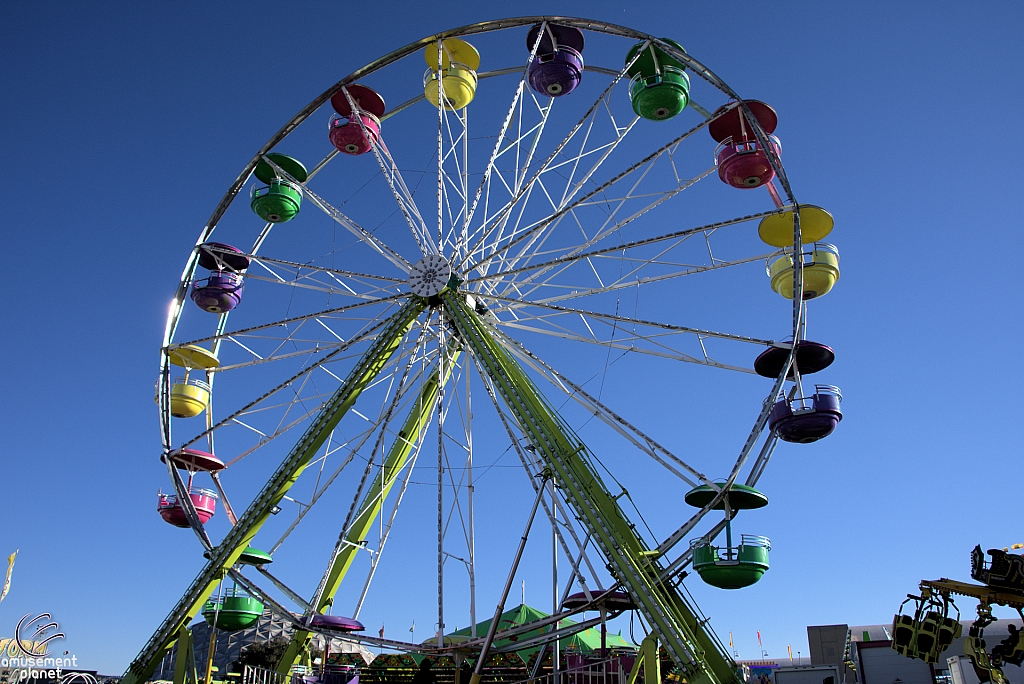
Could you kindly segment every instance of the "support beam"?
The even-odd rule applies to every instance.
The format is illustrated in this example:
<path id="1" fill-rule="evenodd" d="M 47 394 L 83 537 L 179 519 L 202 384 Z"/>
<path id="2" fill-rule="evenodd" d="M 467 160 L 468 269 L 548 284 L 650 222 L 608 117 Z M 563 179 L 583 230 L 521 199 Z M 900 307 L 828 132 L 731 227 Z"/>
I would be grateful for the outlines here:
<path id="1" fill-rule="evenodd" d="M 529 515 L 525 529 L 508 575 L 507 580 L 491 621 L 484 642 L 481 647 L 471 679 L 469 684 L 479 684 L 487 661 L 490 650 L 497 632 L 501 616 L 504 611 L 506 601 L 520 563 L 537 510 L 544 495 L 543 483 L 538 492 L 533 507 Z"/>
<path id="2" fill-rule="evenodd" d="M 122 680 L 123 684 L 142 684 L 147 681 L 161 658 L 181 631 L 200 610 L 213 591 L 219 578 L 236 563 L 244 550 L 347 412 L 355 403 L 361 393 L 377 376 L 397 349 L 408 330 L 426 306 L 426 301 L 412 296 L 387 322 L 363 356 L 356 364 L 248 508 L 218 546 L 212 548 L 210 560 L 131 664 Z"/>
<path id="3" fill-rule="evenodd" d="M 658 641 L 656 636 L 653 632 L 646 637 L 641 644 L 638 656 L 634 662 L 633 667 L 627 679 L 627 684 L 635 684 L 642 666 L 644 675 L 642 684 L 661 684 L 660 661 L 658 650 Z"/>
<path id="4" fill-rule="evenodd" d="M 174 684 L 185 684 L 189 681 L 193 684 L 198 684 L 197 673 L 194 658 L 194 651 L 191 631 L 186 624 L 179 629 L 177 642 L 178 646 L 175 661 Z"/>

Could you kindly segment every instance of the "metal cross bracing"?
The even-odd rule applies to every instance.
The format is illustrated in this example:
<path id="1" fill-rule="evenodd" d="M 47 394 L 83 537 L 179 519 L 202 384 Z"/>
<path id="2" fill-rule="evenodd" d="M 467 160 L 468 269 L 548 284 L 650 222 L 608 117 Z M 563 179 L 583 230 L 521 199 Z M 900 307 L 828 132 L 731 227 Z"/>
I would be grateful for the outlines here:
<path id="1" fill-rule="evenodd" d="M 368 462 L 357 490 L 357 497 L 362 496 L 362 502 L 350 508 L 330 562 L 310 605 L 315 612 L 322 612 L 332 604 L 336 593 L 390 491 L 404 469 L 409 474 L 421 446 L 425 430 L 438 397 L 440 387 L 450 376 L 458 355 L 457 348 L 452 348 L 447 353 L 448 364 L 441 363 L 438 369 L 429 373 L 387 456 L 382 461 L 372 482 L 368 479 L 374 469 L 372 460 Z M 300 630 L 293 636 L 288 649 L 281 659 L 281 669 L 284 673 L 299 657 L 304 650 L 311 635 L 310 631 Z M 388 423 L 401 396 L 397 393 L 388 410 Z M 384 434 L 381 430 L 374 452 L 381 448 Z M 383 532 L 378 557 L 382 551 L 388 533 Z M 369 582 L 376 567 L 376 559 L 367 580 Z M 401 502 L 400 495 L 395 502 L 393 512 Z M 403 493 L 407 480 L 403 480 L 401 489 Z M 393 520 L 393 513 L 388 528 Z"/>
<path id="2" fill-rule="evenodd" d="M 543 461 L 537 457 L 535 448 L 528 444 L 523 444 L 523 436 L 512 427 L 515 422 L 515 417 L 509 413 L 506 405 L 502 404 L 497 394 L 494 383 L 479 364 L 474 365 L 482 377 L 486 392 L 495 410 L 526 473 L 539 503 L 552 526 L 556 539 L 573 570 L 570 586 L 576 581 L 587 595 L 591 593 L 589 582 L 599 581 L 599 576 L 586 550 L 590 537 L 581 538 L 574 525 L 568 522 L 570 519 L 561 501 L 556 498 L 552 501 L 540 496 L 545 479 L 545 469 Z M 560 526 L 556 519 L 559 514 L 564 522 Z M 575 545 L 570 547 L 566 534 Z"/>
<path id="3" fill-rule="evenodd" d="M 473 267 L 467 269 L 467 273 L 488 274 L 487 263 L 526 239 L 525 250 L 536 244 L 540 230 L 552 224 L 558 216 L 566 212 L 566 205 L 593 176 L 636 123 L 635 119 L 625 126 L 618 126 L 609 110 L 600 106 L 611 95 L 611 88 L 620 79 L 616 78 L 602 93 L 599 99 L 570 130 L 544 162 L 524 181 L 534 159 L 536 141 L 543 129 L 540 124 L 527 152 L 520 153 L 519 148 L 524 139 L 520 135 L 509 147 L 517 151 L 514 184 L 504 182 L 500 189 L 509 196 L 503 203 L 499 198 L 494 202 L 498 205 L 492 213 L 487 213 L 491 202 L 490 191 L 496 184 L 488 182 L 483 217 L 479 227 L 471 237 L 476 240 L 474 249 L 461 257 L 460 266 L 467 266 L 471 257 L 477 259 Z M 550 207 L 552 218 L 523 225 L 535 188 L 541 188 L 541 207 Z M 602 112 L 608 115 L 608 123 L 613 129 L 612 139 L 587 147 L 597 116 Z M 556 201 L 544 184 L 545 174 L 564 174 L 565 168 L 570 170 L 561 197 Z M 578 137 L 579 150 L 574 153 L 566 153 L 566 148 Z M 590 165 L 580 178 L 575 177 L 582 160 Z M 542 122 L 546 120 L 554 103 L 541 111 Z M 504 181 L 501 172 L 493 174 Z M 587 159 L 596 154 L 596 160 Z"/>
<path id="4" fill-rule="evenodd" d="M 615 205 L 615 209 L 608 212 L 609 218 L 603 221 L 594 238 L 574 246 L 576 251 L 583 251 L 610 232 L 614 232 L 630 221 L 707 175 L 707 170 L 692 179 L 681 179 L 673 164 L 672 170 L 675 175 L 676 187 L 671 190 L 654 194 L 658 198 L 630 217 L 614 223 L 609 230 L 609 221 L 626 200 L 638 197 L 645 198 L 652 194 L 632 195 L 651 168 L 662 156 L 678 147 L 681 142 L 706 126 L 707 120 L 698 125 L 594 188 L 574 202 L 566 204 L 583 186 L 577 182 L 571 197 L 567 188 L 559 204 L 552 203 L 553 210 L 550 215 L 518 231 L 514 230 L 504 241 L 499 236 L 489 244 L 481 239 L 479 255 L 467 272 L 472 280 L 479 280 L 488 273 L 487 264 L 500 257 L 507 262 L 510 258 L 502 255 L 523 240 L 538 232 L 548 230 L 577 208 L 604 204 Z M 642 172 L 623 198 L 608 198 L 605 193 L 638 170 Z M 498 217 L 509 211 L 508 207 L 528 195 L 517 188 L 512 200 L 498 212 Z M 531 179 L 531 183 L 539 181 L 543 172 L 558 168 L 562 164 L 552 167 L 549 159 Z M 514 257 L 499 270 L 503 273 L 516 273 L 513 263 L 525 254 L 521 248 L 518 258 Z M 562 146 L 583 127 L 581 121 L 563 141 Z M 577 163 L 581 156 L 590 152 L 581 151 L 580 155 L 568 159 L 565 163 Z M 617 139 L 623 131 L 613 123 Z M 595 107 L 587 114 L 592 118 L 599 110 Z M 597 171 L 597 164 L 590 172 Z"/>

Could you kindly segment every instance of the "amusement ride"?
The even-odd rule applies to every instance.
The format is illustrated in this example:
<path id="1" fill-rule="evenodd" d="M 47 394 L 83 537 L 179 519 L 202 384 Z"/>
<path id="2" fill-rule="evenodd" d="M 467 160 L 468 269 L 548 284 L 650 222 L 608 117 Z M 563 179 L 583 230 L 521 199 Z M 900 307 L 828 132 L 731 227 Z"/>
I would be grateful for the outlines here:
<path id="1" fill-rule="evenodd" d="M 993 605 L 1011 607 L 1024 620 L 1024 555 L 1010 552 L 1024 547 L 1018 544 L 1010 548 L 988 550 L 989 560 L 979 545 L 971 553 L 971 576 L 978 584 L 943 578 L 936 580 L 921 580 L 918 595 L 909 594 L 894 617 L 892 635 L 892 648 L 900 654 L 934 664 L 963 632 L 959 611 L 953 597 L 958 595 L 977 599 L 977 617 L 970 625 L 963 649 L 980 683 L 1007 684 L 1008 680 L 1002 670 L 1004 663 L 1021 666 L 1024 662 L 1024 633 L 1011 623 L 1006 638 L 989 648 L 984 638 L 984 629 L 996 621 L 991 611 Z"/>
<path id="2" fill-rule="evenodd" d="M 219 631 L 244 630 L 268 610 L 295 628 L 279 672 L 308 661 L 312 635 L 337 636 L 398 651 L 454 656 L 469 663 L 478 682 L 501 641 L 539 627 L 558 664 L 558 638 L 631 610 L 644 635 L 634 674 L 658 681 L 657 648 L 667 653 L 679 677 L 692 684 L 734 684 L 739 670 L 682 583 L 689 573 L 722 590 L 749 587 L 768 571 L 770 543 L 764 536 L 732 532 L 738 515 L 769 504 L 757 487 L 779 441 L 806 444 L 828 437 L 842 419 L 839 388 L 806 381 L 835 360 L 830 346 L 807 339 L 807 305 L 830 292 L 841 275 L 828 211 L 798 202 L 781 163 L 783 118 L 765 102 L 743 98 L 678 43 L 610 23 L 564 17 L 529 17 L 480 23 L 424 38 L 354 70 L 301 109 L 247 163 L 214 210 L 185 262 L 162 338 L 156 396 L 167 490 L 157 497 L 161 520 L 194 533 L 205 564 L 127 669 L 125 684 L 144 682 L 175 642 L 179 656 L 191 646 L 188 625 L 200 615 Z M 483 603 L 501 616 L 536 518 L 551 529 L 553 615 L 512 632 L 492 620 L 486 634 L 450 635 L 456 601 L 475 627 L 481 564 L 500 565 L 505 591 Z M 437 598 L 436 636 L 417 645 L 365 634 L 359 617 L 372 602 L 386 602 L 415 583 Z M 484 534 L 491 543 L 508 538 L 508 555 L 475 551 Z M 413 547 L 401 529 L 415 524 L 430 533 Z M 563 629 L 559 619 L 589 612 L 596 615 Z"/>

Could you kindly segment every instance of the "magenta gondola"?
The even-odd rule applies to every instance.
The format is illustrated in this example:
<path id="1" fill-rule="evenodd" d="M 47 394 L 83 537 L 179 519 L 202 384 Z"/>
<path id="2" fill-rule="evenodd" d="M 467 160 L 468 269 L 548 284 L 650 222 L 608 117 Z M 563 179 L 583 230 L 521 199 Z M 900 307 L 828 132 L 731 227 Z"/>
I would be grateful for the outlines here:
<path id="1" fill-rule="evenodd" d="M 373 90 L 365 86 L 356 84 L 347 86 L 333 95 L 330 102 L 336 113 L 331 117 L 329 139 L 336 149 L 346 154 L 359 155 L 370 151 L 380 138 L 380 120 L 386 109 L 383 98 Z"/>
<path id="2" fill-rule="evenodd" d="M 719 144 L 715 151 L 715 159 L 720 179 L 727 184 L 738 189 L 752 189 L 766 184 L 774 178 L 775 172 L 766 153 L 738 104 L 730 102 L 716 111 L 708 129 L 713 139 Z M 750 100 L 745 103 L 758 122 L 777 156 L 781 156 L 781 141 L 772 134 L 778 123 L 777 115 L 770 106 L 760 101 Z"/>
<path id="3" fill-rule="evenodd" d="M 172 461 L 178 469 L 186 470 L 190 472 L 217 472 L 225 468 L 225 463 L 211 453 L 189 448 L 172 451 L 170 455 Z M 165 456 L 161 455 L 161 462 L 166 462 Z"/>
<path id="4" fill-rule="evenodd" d="M 176 495 L 170 495 L 158 492 L 158 512 L 164 521 L 176 527 L 185 528 L 190 526 L 185 512 Z M 189 495 L 200 522 L 204 525 L 215 515 L 217 494 L 210 490 L 195 488 L 190 488 Z"/>

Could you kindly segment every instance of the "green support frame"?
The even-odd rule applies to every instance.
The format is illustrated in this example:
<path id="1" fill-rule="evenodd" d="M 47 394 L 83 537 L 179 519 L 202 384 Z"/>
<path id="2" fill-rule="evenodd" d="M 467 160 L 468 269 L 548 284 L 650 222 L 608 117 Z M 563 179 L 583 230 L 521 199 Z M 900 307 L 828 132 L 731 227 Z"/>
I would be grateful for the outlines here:
<path id="1" fill-rule="evenodd" d="M 218 546 L 211 550 L 210 560 L 128 668 L 122 680 L 123 684 L 142 684 L 146 682 L 163 656 L 212 594 L 220 577 L 235 564 L 245 548 L 253 538 L 343 417 L 396 351 L 409 328 L 426 307 L 426 301 L 411 296 L 394 315 L 386 321 L 373 343 L 325 405 L 261 491 Z"/>
<path id="2" fill-rule="evenodd" d="M 348 531 L 338 545 L 326 573 L 321 596 L 314 608 L 318 612 L 322 613 L 333 604 L 334 597 L 352 563 L 359 548 L 373 524 L 385 500 L 430 420 L 440 386 L 448 381 L 459 355 L 458 348 L 450 348 L 445 356 L 443 384 L 439 379 L 440 371 L 432 372 L 422 388 L 418 399 L 411 409 L 373 482 L 359 506 L 358 513 Z M 278 665 L 277 670 L 286 675 L 292 665 L 296 664 L 305 651 L 312 634 L 304 630 L 296 630 Z"/>
<path id="3" fill-rule="evenodd" d="M 552 473 L 569 505 L 584 524 L 602 552 L 614 577 L 629 593 L 657 637 L 667 648 L 689 684 L 740 684 L 737 667 L 717 638 L 704 626 L 686 600 L 671 583 L 658 580 L 663 569 L 656 556 L 636 533 L 590 463 L 587 447 L 560 418 L 517 362 L 497 340 L 494 333 L 457 292 L 446 290 L 440 294 L 444 311 L 465 345 L 490 379 L 522 430 Z"/>
<path id="4" fill-rule="evenodd" d="M 652 633 L 642 641 L 637 657 L 625 684 L 636 684 L 641 670 L 644 672 L 643 684 L 661 684 L 660 660 L 658 649 L 658 641 L 656 635 Z"/>
<path id="5" fill-rule="evenodd" d="M 182 626 L 179 630 L 177 641 L 178 647 L 177 656 L 175 660 L 174 684 L 182 684 L 189 682 L 195 684 L 199 682 L 194 656 L 192 635 L 187 626 Z"/>

